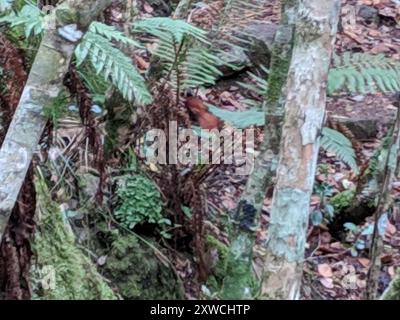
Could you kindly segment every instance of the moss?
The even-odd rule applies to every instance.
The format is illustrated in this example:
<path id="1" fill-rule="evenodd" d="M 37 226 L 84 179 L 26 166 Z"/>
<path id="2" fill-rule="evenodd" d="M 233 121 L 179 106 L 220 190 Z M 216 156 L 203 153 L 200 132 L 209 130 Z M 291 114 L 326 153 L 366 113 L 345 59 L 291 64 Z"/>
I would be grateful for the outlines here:
<path id="1" fill-rule="evenodd" d="M 350 207 L 351 206 L 355 196 L 355 191 L 353 190 L 347 190 L 337 194 L 337 195 L 331 198 L 330 203 L 334 208 L 336 213 L 337 212 L 341 212 L 345 209 Z"/>
<path id="2" fill-rule="evenodd" d="M 267 101 L 268 105 L 272 106 L 278 103 L 280 99 L 282 89 L 285 83 L 287 78 L 287 74 L 290 66 L 290 59 L 279 54 L 283 49 L 279 46 L 275 46 L 272 51 L 272 60 L 271 65 L 270 76 L 268 80 Z"/>
<path id="3" fill-rule="evenodd" d="M 394 278 L 389 286 L 389 287 L 384 293 L 382 297 L 382 300 L 400 300 L 400 270 L 397 272 L 397 276 Z"/>
<path id="4" fill-rule="evenodd" d="M 220 295 L 222 299 L 252 299 L 254 294 L 254 289 L 256 281 L 251 271 L 252 255 L 250 254 L 254 241 L 252 237 L 245 233 L 246 234 L 239 234 L 231 244 L 229 250 L 226 261 L 226 274 L 223 280 L 222 290 Z"/>
<path id="5" fill-rule="evenodd" d="M 31 274 L 33 291 L 32 299 L 54 300 L 76 300 L 113 299 L 117 298 L 102 276 L 97 271 L 90 259 L 76 246 L 74 236 L 68 225 L 64 223 L 62 215 L 58 205 L 51 200 L 49 196 L 49 190 L 42 179 L 36 179 L 35 183 L 37 195 L 38 211 L 40 218 L 38 225 L 38 229 L 32 247 L 34 254 L 34 263 L 31 270 Z"/>
<path id="6" fill-rule="evenodd" d="M 255 282 L 251 272 L 249 272 L 250 269 L 247 263 L 240 261 L 229 260 L 227 272 L 228 272 L 228 276 L 225 277 L 223 284 L 223 289 L 221 292 L 221 298 L 225 300 L 249 299 L 253 299 L 253 289 Z M 233 262 L 234 264 L 229 263 Z"/>
<path id="7" fill-rule="evenodd" d="M 207 243 L 206 241 L 207 247 L 211 250 L 216 250 L 217 258 L 218 258 L 215 266 L 213 270 L 213 275 L 209 278 L 206 285 L 214 291 L 218 291 L 221 287 L 225 276 L 227 272 L 228 264 L 228 260 L 229 248 L 224 244 L 214 237 L 208 234 L 207 239 Z"/>
<path id="8" fill-rule="evenodd" d="M 139 241 L 138 238 L 131 234 L 123 234 L 117 232 L 112 235 L 114 239 L 111 244 L 111 249 L 107 254 L 106 262 L 102 269 L 107 278 L 109 278 L 116 287 L 121 295 L 125 299 L 163 299 L 170 300 L 183 298 L 181 283 L 169 266 L 162 264 L 155 254 L 153 249 Z"/>
<path id="9" fill-rule="evenodd" d="M 127 228 L 132 229 L 138 224 L 151 223 L 161 226 L 164 224 L 170 225 L 170 221 L 163 217 L 162 210 L 162 205 L 161 194 L 152 180 L 143 175 L 136 174 L 138 175 L 125 175 L 119 179 L 117 193 L 118 200 L 117 207 L 115 211 L 115 215 L 121 223 L 121 224 Z"/>
<path id="10" fill-rule="evenodd" d="M 287 77 L 291 62 L 293 43 L 293 28 L 289 25 L 281 25 L 278 29 L 275 38 L 275 42 L 272 49 L 272 57 L 270 71 L 270 75 L 268 80 L 267 99 L 267 105 L 273 110 L 269 110 L 273 113 L 278 106 L 279 108 L 279 101 L 281 97 L 282 90 L 286 82 Z"/>

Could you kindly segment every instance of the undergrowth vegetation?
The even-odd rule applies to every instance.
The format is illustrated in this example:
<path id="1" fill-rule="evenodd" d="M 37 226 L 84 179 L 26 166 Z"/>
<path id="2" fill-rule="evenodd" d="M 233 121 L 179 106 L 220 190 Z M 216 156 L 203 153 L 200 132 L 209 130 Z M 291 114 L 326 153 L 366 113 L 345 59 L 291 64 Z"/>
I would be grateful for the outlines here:
<path id="1" fill-rule="evenodd" d="M 269 114 L 266 107 L 272 80 L 278 76 L 270 67 L 272 51 L 266 46 L 256 47 L 265 57 L 242 68 L 231 63 L 236 53 L 225 49 L 239 50 L 248 56 L 256 45 L 241 21 L 252 16 L 255 23 L 261 23 L 265 17 L 260 1 L 229 0 L 213 2 L 212 13 L 200 22 L 169 17 L 134 16 L 134 10 L 130 7 L 123 23 L 114 22 L 110 17 L 115 7 L 103 14 L 82 33 L 75 24 L 56 29 L 58 34 L 76 44 L 72 60 L 64 80 L 65 88 L 42 109 L 48 124 L 40 142 L 41 152 L 36 153 L 33 163 L 35 168 L 36 229 L 32 244 L 33 257 L 30 269 L 33 299 L 177 299 L 196 296 L 205 299 L 237 299 L 237 279 L 241 279 L 245 299 L 258 298 L 261 293 L 260 281 L 264 271 L 255 274 L 246 272 L 254 266 L 238 267 L 229 252 L 238 253 L 240 248 L 230 248 L 230 242 L 234 236 L 233 205 L 227 200 L 219 197 L 221 190 L 238 199 L 246 180 L 232 173 L 232 164 L 196 164 L 191 160 L 178 166 L 148 162 L 142 152 L 147 146 L 147 131 L 154 129 L 168 131 L 171 121 L 177 123 L 179 133 L 185 129 L 198 129 L 199 119 L 185 103 L 190 96 L 215 98 L 208 103 L 200 104 L 200 115 L 216 121 L 218 128 L 256 129 L 256 148 L 242 147 L 257 155 L 266 121 L 276 116 L 281 122 L 287 118 L 282 114 Z M 317 229 L 320 249 L 321 234 L 332 227 L 333 237 L 351 239 L 344 250 L 359 258 L 366 249 L 373 234 L 371 227 L 360 225 L 379 206 L 382 182 L 389 168 L 396 169 L 397 149 L 393 147 L 393 128 L 371 158 L 363 163 L 360 158 L 360 151 L 354 137 L 346 126 L 335 127 L 328 118 L 325 127 L 318 129 L 316 146 L 321 147 L 320 155 L 332 154 L 341 162 L 337 166 L 350 171 L 353 184 L 340 186 L 340 192 L 334 190 L 328 166 L 320 165 L 313 193 L 318 200 L 310 215 L 312 228 L 308 237 Z M 333 97 L 346 92 L 363 95 L 376 92 L 384 94 L 400 91 L 400 63 L 390 57 L 365 53 L 346 52 L 335 56 L 328 75 L 327 94 Z M 39 8 L 40 1 L 0 0 L 0 29 L 8 43 L 3 47 L 13 46 L 25 59 L 20 64 L 28 72 L 34 61 L 37 49 L 54 16 L 43 13 Z M 9 80 L 13 66 L 0 67 L 0 98 L 19 85 Z M 239 103 L 221 86 L 245 93 L 245 99 Z M 270 209 L 263 205 L 264 225 L 270 225 Z M 270 187 L 265 193 L 272 197 L 275 180 L 271 179 Z M 256 214 L 250 205 L 246 208 L 249 220 Z M 272 97 L 278 101 L 282 91 L 279 87 Z M 171 156 L 174 147 L 167 145 L 166 157 Z M 0 119 L 0 137 L 3 133 L 4 119 Z M 264 235 L 253 235 L 261 244 Z M 215 86 L 219 88 L 218 97 L 213 97 Z M 9 103 L 7 99 L 1 99 L 0 107 Z M 23 75 L 16 77 L 21 87 Z M 14 111 L 18 104 L 14 104 L 7 109 Z M 223 184 L 227 179 L 233 188 Z M 188 141 L 179 141 L 179 148 Z M 220 210 L 221 203 L 229 209 Z"/>

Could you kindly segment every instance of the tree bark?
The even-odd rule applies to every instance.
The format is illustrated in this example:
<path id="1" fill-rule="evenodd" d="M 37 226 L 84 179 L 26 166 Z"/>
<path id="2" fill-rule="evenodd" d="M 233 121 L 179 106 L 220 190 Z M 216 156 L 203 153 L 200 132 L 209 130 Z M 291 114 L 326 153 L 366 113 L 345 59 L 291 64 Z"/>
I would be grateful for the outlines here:
<path id="1" fill-rule="evenodd" d="M 43 107 L 50 106 L 59 93 L 62 87 L 63 78 L 67 71 L 72 56 L 77 43 L 71 42 L 58 34 L 58 29 L 68 24 L 76 23 L 81 28 L 86 28 L 96 16 L 112 2 L 112 0 L 94 0 L 90 1 L 74 0 L 68 0 L 59 5 L 53 14 L 57 23 L 57 30 L 49 29 L 45 31 L 28 79 L 17 108 L 0 151 L 0 242 L 21 188 L 34 153 L 47 121 L 43 112 Z"/>
<path id="2" fill-rule="evenodd" d="M 251 281 L 252 252 L 255 240 L 255 230 L 258 225 L 266 191 L 271 185 L 277 166 L 281 133 L 284 98 L 281 91 L 285 84 L 290 64 L 293 42 L 296 1 L 284 1 L 282 5 L 282 21 L 275 35 L 272 53 L 266 100 L 264 107 L 266 122 L 264 130 L 264 137 L 259 156 L 257 157 L 254 168 L 248 180 L 237 207 L 235 215 L 236 228 L 230 249 L 229 274 L 225 277 L 223 294 L 224 298 L 235 299 L 249 298 L 249 285 Z"/>
<path id="3" fill-rule="evenodd" d="M 340 0 L 310 0 L 300 2 L 297 11 L 298 16 L 296 25 L 295 42 L 286 88 L 286 101 L 285 106 L 286 114 L 283 127 L 280 156 L 277 172 L 277 181 L 273 197 L 263 281 L 261 297 L 265 299 L 299 299 L 306 238 L 309 216 L 309 208 L 316 168 L 319 146 L 319 138 L 325 113 L 327 76 L 333 50 L 339 17 L 340 5 Z"/>
<path id="4" fill-rule="evenodd" d="M 378 225 L 381 218 L 385 213 L 388 214 L 394 203 L 394 199 L 391 194 L 392 188 L 392 184 L 396 176 L 398 162 L 400 153 L 399 154 L 400 142 L 400 109 L 398 109 L 396 120 L 391 133 L 391 142 L 385 164 L 384 177 L 382 184 L 377 208 L 375 214 L 375 222 L 374 231 L 371 243 L 371 248 L 370 252 L 371 260 L 370 268 L 368 274 L 367 283 L 366 298 L 370 300 L 374 300 L 378 298 L 379 277 L 381 270 L 381 256 L 384 250 L 383 235 L 379 233 Z M 394 282 L 393 288 L 398 288 L 398 282 Z M 400 108 L 400 101 L 397 102 L 397 107 Z"/>

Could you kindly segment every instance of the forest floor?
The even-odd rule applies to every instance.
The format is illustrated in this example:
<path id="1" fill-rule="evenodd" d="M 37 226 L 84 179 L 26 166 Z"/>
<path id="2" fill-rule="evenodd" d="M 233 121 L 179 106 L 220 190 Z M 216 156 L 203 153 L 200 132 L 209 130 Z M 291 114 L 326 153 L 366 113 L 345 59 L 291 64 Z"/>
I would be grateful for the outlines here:
<path id="1" fill-rule="evenodd" d="M 366 280 L 370 261 L 368 248 L 374 223 L 372 213 L 355 225 L 354 231 L 338 232 L 331 229 L 327 220 L 320 224 L 310 226 L 304 268 L 304 282 L 301 299 L 362 299 L 367 284 Z M 343 0 L 341 19 L 336 44 L 336 53 L 351 52 L 381 53 L 400 60 L 400 0 Z M 357 154 L 358 166 L 363 169 L 381 144 L 396 114 L 395 100 L 393 96 L 381 94 L 353 95 L 346 92 L 328 98 L 327 112 L 328 121 L 337 121 L 347 124 L 353 136 L 352 142 Z M 231 166 L 222 165 L 216 167 L 204 182 L 207 198 L 206 204 L 208 216 L 205 222 L 205 231 L 229 246 L 228 233 L 224 220 L 228 212 L 234 212 L 248 177 L 235 175 L 234 170 Z M 316 191 L 312 198 L 310 212 L 317 212 L 325 201 L 338 193 L 356 188 L 358 176 L 347 166 L 336 159 L 335 155 L 327 152 L 320 152 L 319 171 L 316 178 L 316 186 L 324 186 L 328 188 L 325 199 Z M 237 83 L 250 81 L 246 70 L 218 82 L 215 86 L 198 91 L 198 94 L 203 100 L 223 109 L 231 111 L 243 111 L 247 108 L 244 102 L 250 95 Z M 400 210 L 398 206 L 387 225 L 384 239 L 385 245 L 385 254 L 381 257 L 382 267 L 380 290 L 386 287 L 400 266 Z M 200 296 L 195 263 L 190 255 L 174 252 L 174 267 L 184 283 L 186 299 L 198 298 Z M 260 274 L 262 257 L 264 253 L 263 246 L 267 238 L 269 217 L 272 195 L 270 190 L 264 202 L 261 225 L 258 231 L 253 267 L 256 274 Z M 262 18 L 268 23 L 275 24 L 279 23 L 280 0 L 270 0 L 262 12 Z M 108 21 L 123 30 L 125 18 L 120 7 L 115 4 L 106 13 Z M 145 50 L 137 50 L 131 53 L 141 71 L 145 73 L 150 64 L 149 57 Z M 199 8 L 197 12 L 192 12 L 191 18 L 201 25 L 207 26 L 212 19 Z M 158 15 L 150 5 L 143 1 L 144 5 L 140 17 L 149 17 Z M 394 185 L 395 199 L 400 200 L 400 179 Z M 257 128 L 256 133 L 257 144 L 261 142 L 263 137 L 262 129 Z M 215 4 L 214 10 L 218 11 L 218 1 L 205 1 L 204 3 Z M 59 131 L 60 136 L 69 133 Z"/>

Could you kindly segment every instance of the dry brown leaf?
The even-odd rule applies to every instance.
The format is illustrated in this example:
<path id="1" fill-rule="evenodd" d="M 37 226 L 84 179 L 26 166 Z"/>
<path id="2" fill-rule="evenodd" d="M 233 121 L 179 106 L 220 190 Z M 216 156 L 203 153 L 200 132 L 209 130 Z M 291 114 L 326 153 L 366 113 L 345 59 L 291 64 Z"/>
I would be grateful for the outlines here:
<path id="1" fill-rule="evenodd" d="M 334 288 L 333 279 L 331 278 L 322 278 L 319 280 L 322 285 L 326 288 L 328 289 L 332 289 Z"/>
<path id="2" fill-rule="evenodd" d="M 386 228 L 386 234 L 390 236 L 393 236 L 397 231 L 396 227 L 394 225 L 389 222 L 388 221 Z"/>
<path id="3" fill-rule="evenodd" d="M 144 11 L 147 13 L 152 13 L 154 11 L 153 7 L 149 5 L 149 4 L 145 2 L 143 6 Z"/>
<path id="4" fill-rule="evenodd" d="M 333 275 L 332 269 L 330 265 L 326 264 L 321 264 L 319 265 L 318 266 L 318 273 L 325 278 L 331 278 Z"/>
<path id="5" fill-rule="evenodd" d="M 367 284 L 367 281 L 365 280 L 357 279 L 356 281 L 358 288 L 362 289 L 366 288 Z"/>
<path id="6" fill-rule="evenodd" d="M 358 258 L 358 262 L 364 267 L 367 268 L 369 266 L 370 262 L 370 260 L 366 258 Z"/>
<path id="7" fill-rule="evenodd" d="M 394 277 L 396 274 L 395 267 L 393 266 L 391 266 L 388 268 L 388 272 L 392 279 L 393 277 L 394 279 Z"/>
<path id="8" fill-rule="evenodd" d="M 146 70 L 148 69 L 150 64 L 148 63 L 150 62 L 145 61 L 142 57 L 135 55 L 135 58 L 138 68 L 142 70 Z"/>

